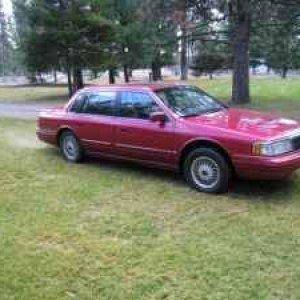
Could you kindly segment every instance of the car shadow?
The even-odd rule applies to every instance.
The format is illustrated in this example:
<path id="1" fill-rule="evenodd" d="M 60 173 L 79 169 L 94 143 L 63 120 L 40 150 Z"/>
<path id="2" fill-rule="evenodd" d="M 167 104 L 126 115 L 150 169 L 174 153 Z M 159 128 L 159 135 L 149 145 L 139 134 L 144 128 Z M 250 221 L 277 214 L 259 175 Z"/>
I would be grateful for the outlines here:
<path id="1" fill-rule="evenodd" d="M 234 199 L 242 199 L 246 198 L 255 201 L 286 201 L 292 198 L 295 187 L 295 177 L 286 180 L 276 181 L 254 181 L 238 179 L 234 179 L 230 187 L 228 194 L 229 198 Z M 147 167 L 134 163 L 119 161 L 114 161 L 105 159 L 89 158 L 84 162 L 93 165 L 96 163 L 101 163 L 101 167 L 111 170 L 113 169 L 127 174 L 130 173 L 138 173 L 139 176 L 147 177 L 150 179 L 156 179 L 158 178 L 166 183 L 175 184 L 182 187 L 187 187 L 187 184 L 180 173 L 170 171 Z"/>
<path id="2" fill-rule="evenodd" d="M 103 169 L 117 171 L 123 173 L 127 175 L 132 174 L 140 176 L 151 179 L 160 179 L 166 182 L 180 184 L 185 187 L 185 183 L 179 173 L 173 172 L 169 170 L 159 169 L 154 167 L 144 166 L 134 162 L 118 161 L 102 158 L 93 158 L 89 157 L 84 159 L 84 164 L 95 166 L 95 164 L 101 164 L 101 168 Z"/>
<path id="3" fill-rule="evenodd" d="M 295 190 L 296 184 L 295 179 L 296 175 L 292 176 L 294 177 L 285 180 L 271 181 L 255 181 L 238 179 L 234 179 L 229 191 L 230 198 L 237 199 L 242 199 L 246 198 L 252 201 L 278 202 L 288 201 L 291 200 Z"/>
<path id="4" fill-rule="evenodd" d="M 291 178 L 286 180 L 276 181 L 253 181 L 238 179 L 233 180 L 228 193 L 228 198 L 235 200 L 248 198 L 247 199 L 253 201 L 278 202 L 287 201 L 292 198 L 294 192 L 296 187 L 296 180 L 297 175 L 295 175 Z M 89 167 L 94 167 L 100 164 L 102 169 L 112 171 L 117 171 L 123 173 L 126 175 L 131 174 L 140 176 L 144 178 L 154 179 L 158 179 L 170 184 L 186 188 L 187 186 L 181 174 L 175 172 L 148 167 L 136 163 L 121 161 L 116 161 L 100 158 L 89 157 L 84 160 L 83 164 Z M 47 148 L 43 149 L 49 156 L 60 157 L 59 151 L 54 148 Z"/>

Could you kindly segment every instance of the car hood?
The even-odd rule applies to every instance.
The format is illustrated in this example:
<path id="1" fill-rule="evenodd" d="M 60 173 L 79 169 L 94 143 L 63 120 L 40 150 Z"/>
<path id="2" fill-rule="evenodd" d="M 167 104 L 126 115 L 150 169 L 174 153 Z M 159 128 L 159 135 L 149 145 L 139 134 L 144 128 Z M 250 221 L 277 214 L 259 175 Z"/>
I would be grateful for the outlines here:
<path id="1" fill-rule="evenodd" d="M 282 117 L 272 113 L 264 113 L 247 109 L 242 109 L 231 108 L 214 113 L 209 113 L 204 115 L 184 118 L 186 122 L 191 125 L 203 125 L 237 132 L 241 134 L 246 134 L 251 137 L 262 139 L 273 139 L 282 137 L 300 129 L 300 125 L 297 121 Z"/>

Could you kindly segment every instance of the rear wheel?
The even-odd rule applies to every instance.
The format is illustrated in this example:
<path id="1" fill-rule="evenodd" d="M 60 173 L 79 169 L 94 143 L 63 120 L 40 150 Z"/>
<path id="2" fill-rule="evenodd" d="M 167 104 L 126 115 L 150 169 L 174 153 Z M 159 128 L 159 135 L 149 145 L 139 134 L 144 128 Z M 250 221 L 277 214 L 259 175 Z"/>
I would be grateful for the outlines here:
<path id="1" fill-rule="evenodd" d="M 199 148 L 190 152 L 187 156 L 185 160 L 184 167 L 184 174 L 186 179 L 191 186 L 202 192 L 211 193 L 220 193 L 228 191 L 229 184 L 230 170 L 229 165 L 225 157 L 220 153 L 216 150 L 209 148 Z"/>
<path id="2" fill-rule="evenodd" d="M 60 139 L 60 149 L 61 153 L 66 160 L 73 163 L 79 162 L 82 160 L 83 156 L 83 150 L 78 140 L 74 134 L 70 131 L 66 131 L 61 134 Z"/>

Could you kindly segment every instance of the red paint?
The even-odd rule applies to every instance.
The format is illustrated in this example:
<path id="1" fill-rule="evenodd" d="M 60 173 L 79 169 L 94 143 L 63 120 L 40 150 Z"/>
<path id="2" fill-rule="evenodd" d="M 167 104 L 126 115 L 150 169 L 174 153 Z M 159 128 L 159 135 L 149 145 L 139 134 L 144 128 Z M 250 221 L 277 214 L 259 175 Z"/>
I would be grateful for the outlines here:
<path id="1" fill-rule="evenodd" d="M 101 116 L 73 113 L 68 111 L 75 98 L 74 96 L 63 109 L 48 110 L 42 113 L 39 118 L 37 134 L 40 139 L 51 144 L 57 145 L 58 137 L 61 130 L 67 128 L 73 131 L 80 141 L 88 154 L 135 161 L 148 165 L 175 170 L 179 168 L 181 156 L 185 148 L 194 143 L 201 142 L 209 142 L 222 148 L 229 156 L 234 166 L 237 175 L 250 179 L 280 179 L 288 176 L 300 167 L 300 150 L 295 152 L 277 157 L 261 157 L 253 156 L 251 152 L 253 143 L 258 141 L 262 142 L 276 140 L 300 129 L 300 124 L 296 121 L 272 115 L 245 109 L 232 108 L 195 117 L 182 118 L 174 113 L 155 95 L 155 91 L 163 88 L 175 86 L 158 84 L 152 85 L 138 85 L 98 86 L 90 87 L 84 90 L 91 91 L 129 91 L 144 92 L 150 94 L 160 106 L 166 114 L 168 121 L 164 123 L 148 120 L 127 118 L 115 116 Z"/>

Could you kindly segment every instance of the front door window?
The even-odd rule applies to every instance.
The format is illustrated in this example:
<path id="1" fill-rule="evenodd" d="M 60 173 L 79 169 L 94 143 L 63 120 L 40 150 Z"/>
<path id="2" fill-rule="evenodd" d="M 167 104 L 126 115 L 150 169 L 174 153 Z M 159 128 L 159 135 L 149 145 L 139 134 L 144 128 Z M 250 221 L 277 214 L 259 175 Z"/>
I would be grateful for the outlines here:
<path id="1" fill-rule="evenodd" d="M 120 116 L 122 117 L 140 119 L 149 120 L 151 113 L 156 112 L 162 111 L 161 109 L 151 96 L 145 93 L 137 92 L 124 92 L 121 94 L 120 105 Z"/>

